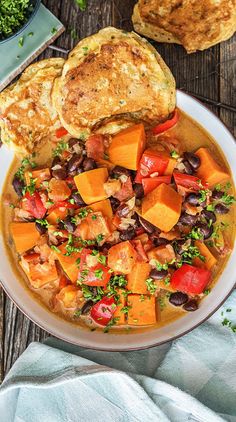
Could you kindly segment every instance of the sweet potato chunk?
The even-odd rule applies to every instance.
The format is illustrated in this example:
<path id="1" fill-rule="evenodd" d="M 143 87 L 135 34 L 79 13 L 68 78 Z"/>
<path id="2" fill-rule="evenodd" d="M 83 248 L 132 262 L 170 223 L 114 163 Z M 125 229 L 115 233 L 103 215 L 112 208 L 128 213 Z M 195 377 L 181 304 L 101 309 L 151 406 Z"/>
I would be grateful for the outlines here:
<path id="1" fill-rule="evenodd" d="M 74 179 L 75 183 L 80 194 L 86 204 L 92 204 L 96 202 L 101 201 L 107 198 L 107 195 L 104 189 L 104 184 L 108 178 L 108 173 L 107 168 L 99 168 L 84 172 L 75 176 Z"/>
<path id="2" fill-rule="evenodd" d="M 130 294 L 128 297 L 128 306 L 131 306 L 128 313 L 128 324 L 141 326 L 155 324 L 156 320 L 156 304 L 154 296 L 143 296 Z"/>
<path id="3" fill-rule="evenodd" d="M 114 136 L 111 144 L 108 151 L 109 156 L 109 160 L 113 163 L 132 170 L 137 170 L 140 159 L 142 154 L 145 147 L 146 137 L 144 128 L 143 124 L 138 124 L 123 130 Z"/>
<path id="4" fill-rule="evenodd" d="M 146 284 L 146 280 L 149 276 L 149 274 L 151 270 L 151 266 L 147 263 L 141 262 L 137 262 L 134 266 L 131 273 L 127 276 L 128 281 L 127 285 L 127 289 L 131 291 L 132 293 L 141 294 L 147 294 L 148 292 Z"/>
<path id="5" fill-rule="evenodd" d="M 45 181 L 48 181 L 51 177 L 50 169 L 49 168 L 45 168 L 43 169 L 27 171 L 26 171 L 24 175 L 25 176 L 26 184 L 29 185 L 30 185 L 31 179 L 36 179 L 35 182 L 35 186 L 36 188 L 40 188 L 41 187 L 41 183 Z"/>
<path id="6" fill-rule="evenodd" d="M 61 302 L 62 306 L 66 309 L 74 310 L 75 309 L 82 305 L 84 301 L 81 290 L 76 287 L 73 285 L 68 285 L 60 290 L 60 292 L 56 295 L 56 299 L 60 302 Z"/>
<path id="7" fill-rule="evenodd" d="M 215 265 L 217 261 L 213 254 L 212 254 L 208 248 L 204 243 L 197 240 L 195 241 L 195 245 L 199 250 L 201 255 L 205 257 L 205 261 L 202 261 L 199 257 L 195 258 L 193 264 L 197 266 L 203 268 L 207 268 L 209 271 Z"/>
<path id="8" fill-rule="evenodd" d="M 163 246 L 159 246 L 149 251 L 148 252 L 148 256 L 149 260 L 153 259 L 157 261 L 158 263 L 163 264 L 169 263 L 175 259 L 175 253 L 173 247 L 170 245 L 161 245 Z"/>
<path id="9" fill-rule="evenodd" d="M 182 199 L 180 195 L 172 188 L 170 186 L 163 183 L 151 192 L 143 199 L 142 206 L 142 217 L 156 226 L 163 231 L 166 232 L 170 231 L 175 225 L 177 223 L 180 216 L 181 210 Z"/>
<path id="10" fill-rule="evenodd" d="M 108 266 L 116 272 L 124 274 L 129 274 L 132 270 L 134 264 L 137 257 L 137 254 L 135 250 L 129 241 L 125 241 L 115 245 L 110 248 L 108 252 Z"/>
<path id="11" fill-rule="evenodd" d="M 55 209 L 49 213 L 47 217 L 47 221 L 52 225 L 56 225 L 57 224 L 59 220 L 63 220 L 67 215 L 67 209 L 62 207 L 60 208 Z"/>
<path id="12" fill-rule="evenodd" d="M 104 200 L 100 201 L 93 204 L 90 204 L 88 208 L 92 209 L 95 212 L 100 212 L 102 213 L 104 217 L 106 217 L 110 220 L 112 220 L 113 216 L 113 212 L 111 206 L 109 198 Z"/>
<path id="13" fill-rule="evenodd" d="M 34 222 L 27 223 L 15 222 L 11 222 L 10 225 L 10 232 L 15 244 L 16 249 L 19 254 L 21 254 L 26 251 L 34 247 L 37 243 L 40 237 L 40 235 L 38 231 L 35 226 Z"/>
<path id="14" fill-rule="evenodd" d="M 23 258 L 19 263 L 24 272 L 25 272 L 32 287 L 36 289 L 41 288 L 58 279 L 58 275 L 56 267 L 54 263 L 45 262 L 41 264 L 36 262 L 28 262 Z"/>
<path id="15" fill-rule="evenodd" d="M 102 241 L 106 239 L 110 236 L 111 232 L 107 218 L 103 216 L 104 215 L 100 212 L 95 212 L 88 214 L 88 216 L 82 220 L 76 231 L 76 235 L 78 232 L 79 234 L 83 240 L 94 240 L 100 235 L 104 236 L 103 237 Z"/>
<path id="16" fill-rule="evenodd" d="M 49 191 L 48 195 L 51 200 L 55 202 L 62 201 L 63 201 L 69 197 L 71 193 L 71 191 L 67 184 L 64 180 L 60 180 L 53 178 L 52 178 L 49 183 Z"/>
<path id="17" fill-rule="evenodd" d="M 63 270 L 71 281 L 73 282 L 71 283 L 76 283 L 78 276 L 79 269 L 78 266 L 78 262 L 75 262 L 80 258 L 80 254 L 79 252 L 75 252 L 73 253 L 69 256 L 65 256 L 66 251 L 66 247 L 65 247 L 67 243 L 63 243 L 62 245 L 58 246 L 59 251 L 60 249 L 60 254 L 59 252 L 55 252 Z"/>
<path id="18" fill-rule="evenodd" d="M 125 291 L 121 289 L 117 291 L 119 297 L 117 305 L 115 312 L 113 316 L 115 318 L 119 318 L 116 323 L 118 325 L 122 325 L 126 323 L 125 317 L 125 313 L 121 311 L 124 306 L 126 306 L 126 296 L 121 293 Z"/>
<path id="19" fill-rule="evenodd" d="M 197 150 L 195 154 L 200 158 L 201 162 L 201 164 L 197 172 L 197 176 L 204 181 L 208 183 L 210 188 L 216 184 L 224 182 L 230 177 L 226 170 L 220 167 L 218 163 L 216 162 L 212 156 L 212 153 L 206 148 L 201 148 Z"/>
<path id="20" fill-rule="evenodd" d="M 177 160 L 173 158 L 169 158 L 168 164 L 166 169 L 164 173 L 164 175 L 172 175 L 174 169 L 177 163 Z"/>

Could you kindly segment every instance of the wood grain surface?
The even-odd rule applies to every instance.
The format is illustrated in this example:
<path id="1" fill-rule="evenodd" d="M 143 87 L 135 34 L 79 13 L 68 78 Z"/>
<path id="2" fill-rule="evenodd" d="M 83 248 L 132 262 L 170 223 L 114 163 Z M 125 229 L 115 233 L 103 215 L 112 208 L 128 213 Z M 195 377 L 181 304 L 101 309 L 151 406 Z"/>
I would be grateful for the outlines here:
<path id="1" fill-rule="evenodd" d="M 236 35 L 230 40 L 203 52 L 187 55 L 181 46 L 152 43 L 157 49 L 171 69 L 176 79 L 177 87 L 192 93 L 203 96 L 216 101 L 225 103 L 236 107 Z M 72 0 L 46 0 L 42 2 L 63 22 L 67 29 L 63 35 L 56 41 L 55 45 L 68 49 L 72 48 L 80 39 L 89 35 L 108 25 L 112 25 L 127 30 L 132 30 L 131 15 L 135 0 L 88 0 L 88 6 L 85 12 L 81 12 Z M 43 341 L 48 335 L 25 317 L 6 296 L 1 290 L 0 292 L 0 329 L 1 347 L 0 354 L 1 364 L 0 377 L 4 377 L 18 357 L 32 341 Z M 236 114 L 219 107 L 207 106 L 219 116 L 236 137 Z M 48 48 L 40 57 L 41 58 L 64 55 Z M 71 38 L 71 30 L 75 30 L 76 36 Z"/>

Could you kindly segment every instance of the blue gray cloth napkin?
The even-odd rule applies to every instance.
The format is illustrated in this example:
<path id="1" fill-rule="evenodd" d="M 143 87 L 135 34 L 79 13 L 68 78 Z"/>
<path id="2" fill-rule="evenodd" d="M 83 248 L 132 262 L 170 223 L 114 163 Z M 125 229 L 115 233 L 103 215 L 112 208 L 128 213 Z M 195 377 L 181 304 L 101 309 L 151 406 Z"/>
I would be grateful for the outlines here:
<path id="1" fill-rule="evenodd" d="M 50 338 L 43 344 L 33 342 L 17 361 L 9 372 L 0 389 L 0 422 L 72 422 L 76 421 L 87 422 L 135 422 L 169 421 L 180 422 L 205 422 L 236 421 L 236 334 L 229 326 L 231 320 L 236 322 L 236 292 L 234 292 L 221 309 L 205 323 L 187 335 L 173 342 L 147 350 L 133 352 L 100 352 L 81 348 Z"/>

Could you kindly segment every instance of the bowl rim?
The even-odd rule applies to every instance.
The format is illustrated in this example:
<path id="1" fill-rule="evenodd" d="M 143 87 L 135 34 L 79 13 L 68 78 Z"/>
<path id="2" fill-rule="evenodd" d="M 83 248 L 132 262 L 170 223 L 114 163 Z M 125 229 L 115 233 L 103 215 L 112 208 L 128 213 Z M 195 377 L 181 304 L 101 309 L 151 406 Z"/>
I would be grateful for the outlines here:
<path id="1" fill-rule="evenodd" d="M 24 30 L 32 21 L 38 11 L 39 8 L 41 3 L 41 0 L 35 0 L 35 4 L 33 9 L 32 12 L 27 20 L 23 25 L 23 26 L 18 29 L 17 32 L 14 33 L 10 36 L 2 40 L 0 40 L 0 45 L 5 43 L 11 40 L 21 34 Z"/>
<path id="2" fill-rule="evenodd" d="M 5 284 L 1 280 L 0 283 L 8 296 L 22 313 L 28 318 L 42 329 L 50 334 L 55 337 L 68 343 L 85 348 L 90 349 L 101 351 L 114 352 L 141 350 L 147 349 L 161 345 L 177 339 L 185 335 L 201 325 L 203 323 L 207 321 L 223 304 L 231 294 L 235 288 L 235 283 L 226 294 L 222 296 L 222 300 L 208 313 L 190 327 L 185 329 L 177 334 L 170 334 L 170 338 L 158 341 L 154 339 L 152 343 L 132 346 L 126 347 L 117 347 L 115 346 L 111 348 L 102 347 L 98 345 L 94 344 L 92 346 L 91 341 L 88 345 L 84 339 L 81 343 L 79 336 L 77 341 L 70 339 L 62 334 L 58 329 L 54 328 L 48 328 L 47 325 L 41 322 L 42 320 L 40 317 L 36 318 L 28 315 L 27 310 L 23 309 L 22 306 L 17 303 L 16 299 L 14 299 Z M 187 94 L 180 90 L 177 90 L 177 97 L 179 96 L 189 98 L 193 101 L 199 104 L 199 106 L 206 110 L 215 119 L 217 119 L 219 123 L 224 129 L 231 140 L 234 141 L 234 137 L 224 123 L 220 120 L 218 116 L 207 107 L 200 101 L 193 96 L 194 95 Z M 208 132 L 210 132 L 198 121 L 197 117 L 193 117 L 189 116 L 192 118 L 204 129 Z M 235 281 L 236 283 L 236 271 L 235 273 Z M 52 313 L 48 309 L 47 312 Z M 224 270 L 222 274 L 226 271 Z M 228 264 L 227 262 L 226 268 Z"/>

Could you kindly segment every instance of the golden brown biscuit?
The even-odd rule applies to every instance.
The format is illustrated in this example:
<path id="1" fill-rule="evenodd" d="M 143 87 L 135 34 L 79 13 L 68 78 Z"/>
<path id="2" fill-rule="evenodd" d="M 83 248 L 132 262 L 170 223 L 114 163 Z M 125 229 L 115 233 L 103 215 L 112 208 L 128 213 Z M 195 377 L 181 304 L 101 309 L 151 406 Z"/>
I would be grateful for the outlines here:
<path id="1" fill-rule="evenodd" d="M 54 134 L 56 129 L 61 126 L 58 115 L 52 104 L 51 95 L 54 79 L 60 75 L 65 60 L 61 58 L 53 58 L 34 63 L 25 70 L 18 81 L 7 88 L 0 94 L 0 119 L 1 141 L 19 153 L 29 153 L 41 146 L 47 136 Z"/>
<path id="2" fill-rule="evenodd" d="M 53 92 L 53 104 L 57 110 L 64 127 L 74 136 L 79 137 L 88 135 L 92 129 L 99 127 L 110 119 L 136 119 L 148 122 L 152 121 L 158 122 L 166 118 L 175 108 L 175 81 L 169 69 L 154 48 L 145 40 L 133 33 L 128 33 L 114 28 L 108 27 L 94 35 L 82 40 L 72 51 L 64 66 L 62 74 L 55 82 Z"/>
<path id="3" fill-rule="evenodd" d="M 139 0 L 138 4 L 135 6 L 132 18 L 135 30 L 141 34 L 160 42 L 164 42 L 182 44 L 189 54 L 198 50 L 204 50 L 222 41 L 226 40 L 232 36 L 236 30 L 236 0 Z"/>

